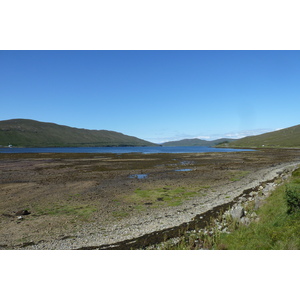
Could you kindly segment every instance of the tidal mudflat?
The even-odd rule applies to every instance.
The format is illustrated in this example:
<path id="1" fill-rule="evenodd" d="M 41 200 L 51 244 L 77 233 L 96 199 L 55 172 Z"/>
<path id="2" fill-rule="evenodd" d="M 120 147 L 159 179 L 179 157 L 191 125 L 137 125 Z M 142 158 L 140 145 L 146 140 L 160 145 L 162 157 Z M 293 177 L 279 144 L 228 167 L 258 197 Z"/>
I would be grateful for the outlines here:
<path id="1" fill-rule="evenodd" d="M 231 197 L 227 191 L 242 188 L 245 183 L 257 178 L 262 171 L 267 174 L 268 170 L 284 164 L 300 162 L 300 150 L 266 149 L 252 152 L 168 154 L 168 153 L 145 154 L 135 153 L 114 154 L 94 153 L 89 154 L 71 153 L 46 153 L 0 154 L 0 249 L 74 249 L 116 242 L 181 222 L 181 216 L 193 218 L 193 207 L 200 207 L 204 210 L 212 207 L 216 204 L 210 201 L 210 195 L 217 194 L 221 201 Z"/>

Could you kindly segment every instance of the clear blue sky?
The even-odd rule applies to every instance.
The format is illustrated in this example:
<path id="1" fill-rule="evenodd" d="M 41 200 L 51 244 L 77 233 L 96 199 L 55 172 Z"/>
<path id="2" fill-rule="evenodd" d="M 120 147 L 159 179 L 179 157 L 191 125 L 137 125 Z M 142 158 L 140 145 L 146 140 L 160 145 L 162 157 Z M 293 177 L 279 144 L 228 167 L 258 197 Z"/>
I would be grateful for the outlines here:
<path id="1" fill-rule="evenodd" d="M 300 124 L 300 51 L 0 51 L 0 120 L 23 118 L 55 123 L 80 128 L 113 130 L 155 142 L 193 138 L 213 139 L 223 137 L 238 137 L 270 131 Z"/>

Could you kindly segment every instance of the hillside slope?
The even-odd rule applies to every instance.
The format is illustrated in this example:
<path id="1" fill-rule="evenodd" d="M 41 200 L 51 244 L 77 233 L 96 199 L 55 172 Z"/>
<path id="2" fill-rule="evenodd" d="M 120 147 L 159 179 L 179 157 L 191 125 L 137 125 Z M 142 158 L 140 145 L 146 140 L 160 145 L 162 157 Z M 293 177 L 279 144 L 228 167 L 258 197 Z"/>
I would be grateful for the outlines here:
<path id="1" fill-rule="evenodd" d="M 155 146 L 157 145 L 144 140 L 122 134 L 117 132 L 104 130 L 91 130 L 74 128 L 56 124 L 24 119 L 11 119 L 13 120 L 0 121 L 0 145 L 7 146 L 10 144 L 17 147 L 77 147 L 110 146 Z"/>
<path id="2" fill-rule="evenodd" d="M 279 148 L 300 147 L 300 124 L 295 126 L 291 127 L 255 136 L 251 136 L 240 139 L 230 143 L 229 145 L 230 147 L 253 148 L 261 148 L 266 147 Z"/>
<path id="3" fill-rule="evenodd" d="M 201 146 L 212 147 L 218 144 L 227 142 L 234 141 L 234 139 L 228 139 L 224 138 L 211 141 L 202 140 L 197 138 L 193 138 L 195 139 L 185 139 L 178 141 L 172 141 L 161 144 L 164 146 L 174 147 L 185 146 Z"/>

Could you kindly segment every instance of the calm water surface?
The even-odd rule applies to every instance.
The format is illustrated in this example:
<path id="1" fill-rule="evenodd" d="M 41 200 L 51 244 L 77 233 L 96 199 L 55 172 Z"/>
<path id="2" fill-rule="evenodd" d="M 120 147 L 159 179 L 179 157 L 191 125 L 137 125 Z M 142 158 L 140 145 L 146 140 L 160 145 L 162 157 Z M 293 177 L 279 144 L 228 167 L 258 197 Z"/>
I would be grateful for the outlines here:
<path id="1" fill-rule="evenodd" d="M 146 154 L 157 153 L 193 153 L 216 152 L 232 152 L 251 151 L 255 151 L 248 149 L 241 149 L 219 148 L 194 146 L 192 147 L 85 147 L 78 147 L 70 148 L 72 147 L 60 148 L 0 148 L 0 153 L 115 153 L 119 154 L 126 153 L 142 153 Z"/>

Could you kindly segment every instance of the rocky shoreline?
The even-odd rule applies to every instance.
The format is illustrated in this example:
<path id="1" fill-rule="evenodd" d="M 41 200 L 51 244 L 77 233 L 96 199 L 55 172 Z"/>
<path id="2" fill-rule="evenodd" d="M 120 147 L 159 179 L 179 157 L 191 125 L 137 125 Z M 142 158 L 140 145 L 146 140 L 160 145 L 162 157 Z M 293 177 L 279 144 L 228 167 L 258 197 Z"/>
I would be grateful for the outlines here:
<path id="1" fill-rule="evenodd" d="M 238 218 L 240 222 L 248 223 L 255 219 L 255 215 L 249 216 L 242 206 L 244 202 L 254 201 L 256 206 L 260 206 L 270 191 L 276 187 L 274 180 L 278 179 L 285 180 L 289 177 L 292 171 L 298 167 L 299 161 L 298 162 L 282 163 L 258 170 L 243 177 L 240 181 L 232 182 L 221 185 L 216 189 L 209 191 L 204 197 L 191 199 L 176 207 L 163 207 L 158 210 L 153 210 L 149 213 L 145 214 L 142 218 L 138 215 L 134 215 L 130 218 L 122 219 L 107 227 L 100 226 L 99 223 L 90 223 L 85 225 L 74 235 L 69 236 L 65 235 L 60 239 L 56 239 L 45 241 L 23 243 L 15 246 L 9 249 L 34 249 L 38 250 L 45 249 L 59 249 L 63 250 L 80 249 L 140 249 L 155 244 L 191 229 L 189 226 L 195 226 L 202 227 L 201 222 L 204 224 L 206 214 L 216 208 L 222 208 L 227 205 L 232 207 L 229 213 Z M 221 230 L 226 230 L 225 224 L 218 224 L 217 226 L 225 227 Z"/>
<path id="2" fill-rule="evenodd" d="M 264 205 L 265 201 L 277 187 L 285 183 L 288 178 L 291 177 L 292 172 L 297 168 L 291 166 L 277 172 L 278 176 L 269 181 L 263 182 L 258 186 L 247 190 L 244 190 L 242 194 L 235 198 L 234 201 L 228 204 L 214 208 L 215 214 L 210 214 L 205 223 L 203 223 L 197 228 L 186 230 L 183 236 L 169 239 L 169 240 L 146 247 L 147 250 L 153 250 L 170 249 L 180 247 L 180 243 L 182 243 L 182 237 L 189 244 L 192 249 L 201 250 L 209 250 L 213 245 L 211 244 L 219 234 L 224 233 L 229 234 L 234 230 L 240 226 L 248 226 L 253 222 L 258 222 L 259 218 L 256 212 L 260 207 Z M 196 216 L 201 219 L 204 219 L 206 214 Z"/>

